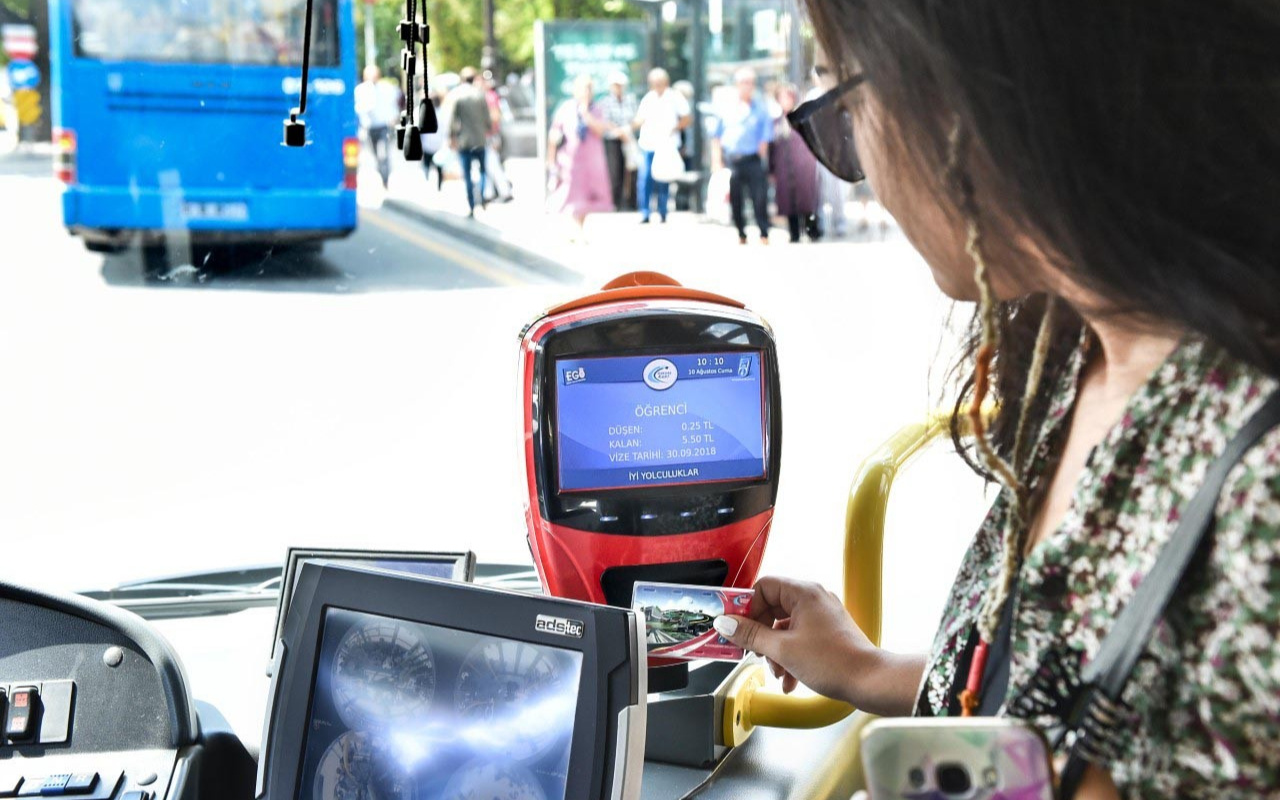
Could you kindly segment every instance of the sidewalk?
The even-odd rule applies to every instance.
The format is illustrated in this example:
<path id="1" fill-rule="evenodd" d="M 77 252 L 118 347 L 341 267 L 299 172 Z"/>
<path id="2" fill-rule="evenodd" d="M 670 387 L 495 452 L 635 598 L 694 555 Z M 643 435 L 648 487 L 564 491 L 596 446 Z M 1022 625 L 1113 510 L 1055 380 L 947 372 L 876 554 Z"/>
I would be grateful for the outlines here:
<path id="1" fill-rule="evenodd" d="M 637 212 L 594 214 L 586 220 L 586 243 L 571 242 L 575 227 L 568 215 L 546 211 L 541 164 L 535 159 L 509 159 L 505 168 L 514 188 L 514 199 L 506 203 L 490 203 L 487 209 L 477 208 L 475 219 L 468 219 L 465 193 L 461 179 L 446 180 L 441 190 L 427 180 L 419 163 L 404 162 L 394 151 L 389 189 L 384 191 L 371 158 L 366 157 L 359 178 L 361 205 L 387 207 L 446 229 L 449 233 L 562 280 L 597 285 L 627 270 L 674 270 L 686 274 L 712 268 L 795 265 L 799 262 L 841 260 L 852 255 L 852 249 L 867 242 L 902 241 L 902 234 L 877 205 L 870 210 L 874 216 L 859 226 L 860 204 L 847 204 L 853 237 L 789 244 L 785 228 L 774 227 L 768 246 L 760 243 L 753 232 L 747 245 L 739 245 L 733 227 L 691 212 L 672 212 L 664 225 L 654 214 L 652 223 L 641 226 Z"/>

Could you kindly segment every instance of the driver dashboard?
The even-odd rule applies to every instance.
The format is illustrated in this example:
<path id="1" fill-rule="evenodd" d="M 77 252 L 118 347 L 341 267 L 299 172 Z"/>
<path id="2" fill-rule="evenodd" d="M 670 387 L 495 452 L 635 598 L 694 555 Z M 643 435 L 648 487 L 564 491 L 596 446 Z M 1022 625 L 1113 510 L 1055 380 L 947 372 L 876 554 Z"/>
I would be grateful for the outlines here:
<path id="1" fill-rule="evenodd" d="M 6 690 L 0 712 L 6 731 L 14 714 L 12 699 L 27 687 L 26 702 L 33 711 L 27 738 L 6 736 L 0 746 L 0 798 L 57 796 L 112 800 L 195 800 L 206 798 L 290 797 L 293 793 L 261 792 L 255 784 L 268 738 L 264 725 L 271 713 L 271 686 L 266 667 L 276 620 L 272 608 L 258 607 L 226 613 L 145 621 L 110 604 L 78 596 L 55 595 L 0 582 L 0 689 Z M 815 731 L 761 730 L 718 763 L 700 768 L 644 760 L 637 797 L 766 800 L 807 797 L 848 800 L 847 781 L 830 777 L 848 746 L 846 724 Z M 567 785 L 563 798 L 588 798 L 569 783 L 582 765 L 549 771 L 556 759 L 531 744 L 521 746 L 541 752 L 536 760 L 510 747 L 543 781 L 511 797 L 547 798 Z M 432 639 L 438 699 L 454 693 L 472 643 L 459 636 L 460 667 L 446 669 L 449 656 L 437 631 L 420 625 L 406 633 Z M 295 735 L 296 746 L 320 758 L 305 776 L 311 786 L 317 773 L 333 774 L 334 765 L 323 766 L 333 737 L 342 738 L 340 729 L 312 745 Z M 347 635 L 333 626 L 354 620 L 332 619 L 330 644 L 316 639 L 319 657 L 333 659 Z M 386 788 L 376 796 L 431 800 L 448 796 L 423 785 L 413 792 Z M 529 582 L 530 572 L 519 567 L 492 581 L 507 586 Z M 312 728 L 346 718 L 337 709 L 334 714 L 315 713 Z M 367 748 L 358 747 L 336 765 L 359 764 Z M 561 652 L 556 663 L 562 670 L 578 662 Z M 524 648 L 531 654 L 556 655 L 548 649 Z M 679 732 L 658 730 L 649 735 L 670 736 Z"/>
<path id="2" fill-rule="evenodd" d="M 252 775 L 252 758 L 218 714 L 197 712 L 180 659 L 167 641 L 139 617 L 110 605 L 76 596 L 56 595 L 0 582 L 0 715 L 5 721 L 0 743 L 0 797 L 66 796 L 95 800 L 158 800 L 162 798 L 234 796 L 238 783 Z M 204 768 L 215 761 L 217 769 Z"/>

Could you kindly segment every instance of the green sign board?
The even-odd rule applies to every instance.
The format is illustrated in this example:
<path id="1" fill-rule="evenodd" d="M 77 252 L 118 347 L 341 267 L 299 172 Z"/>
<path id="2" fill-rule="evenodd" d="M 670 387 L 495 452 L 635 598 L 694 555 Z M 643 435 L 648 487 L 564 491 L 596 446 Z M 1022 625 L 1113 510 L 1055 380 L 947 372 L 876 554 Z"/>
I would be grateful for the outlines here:
<path id="1" fill-rule="evenodd" d="M 545 155 L 546 137 L 550 119 L 561 102 L 572 97 L 574 84 L 580 75 L 589 74 L 594 80 L 597 96 L 608 90 L 607 77 L 614 72 L 621 72 L 629 76 L 631 93 L 640 95 L 646 88 L 646 74 L 650 63 L 649 46 L 650 26 L 642 21 L 537 21 L 535 31 L 535 48 L 539 125 L 539 153 Z"/>

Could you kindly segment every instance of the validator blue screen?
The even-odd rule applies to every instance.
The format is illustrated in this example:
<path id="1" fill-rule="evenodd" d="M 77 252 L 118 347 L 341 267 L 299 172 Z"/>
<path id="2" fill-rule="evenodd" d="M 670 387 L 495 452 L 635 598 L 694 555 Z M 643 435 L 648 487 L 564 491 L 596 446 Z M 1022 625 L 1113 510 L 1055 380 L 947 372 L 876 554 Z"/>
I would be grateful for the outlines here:
<path id="1" fill-rule="evenodd" d="M 556 359 L 556 421 L 558 430 L 560 491 L 581 491 L 721 481 L 761 479 L 766 473 L 763 374 L 759 350 L 640 356 Z"/>

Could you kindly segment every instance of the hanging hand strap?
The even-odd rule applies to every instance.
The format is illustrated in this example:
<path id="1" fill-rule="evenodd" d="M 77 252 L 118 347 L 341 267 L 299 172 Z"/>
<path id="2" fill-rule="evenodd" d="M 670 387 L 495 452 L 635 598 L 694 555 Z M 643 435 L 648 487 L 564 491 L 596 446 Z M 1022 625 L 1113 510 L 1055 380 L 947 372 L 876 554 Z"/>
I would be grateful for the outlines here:
<path id="1" fill-rule="evenodd" d="M 1087 693 L 1068 727 L 1079 731 L 1090 711 L 1099 701 L 1116 706 L 1140 656 L 1145 650 L 1156 625 L 1185 580 L 1197 553 L 1206 553 L 1212 541 L 1216 508 L 1228 475 L 1257 441 L 1280 423 L 1280 390 L 1276 390 L 1230 441 L 1221 455 L 1210 466 L 1201 487 L 1186 505 L 1178 525 L 1150 571 L 1143 579 L 1081 676 Z M 1071 800 L 1078 788 L 1088 763 L 1077 740 L 1064 770 L 1060 786 L 1060 799 Z"/>

